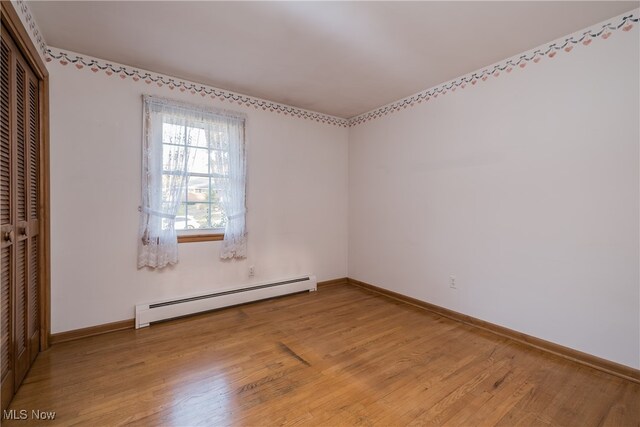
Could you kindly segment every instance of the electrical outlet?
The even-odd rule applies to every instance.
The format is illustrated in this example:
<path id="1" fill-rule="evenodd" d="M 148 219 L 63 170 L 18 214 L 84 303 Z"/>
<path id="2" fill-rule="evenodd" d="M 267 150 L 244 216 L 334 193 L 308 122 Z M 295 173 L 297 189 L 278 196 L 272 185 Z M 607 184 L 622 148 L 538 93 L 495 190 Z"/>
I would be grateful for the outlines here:
<path id="1" fill-rule="evenodd" d="M 254 277 L 255 273 L 255 268 L 254 266 L 250 266 L 248 270 L 248 273 L 249 277 Z"/>
<path id="2" fill-rule="evenodd" d="M 455 274 L 450 274 L 449 279 L 449 287 L 453 289 L 457 289 L 456 277 Z"/>

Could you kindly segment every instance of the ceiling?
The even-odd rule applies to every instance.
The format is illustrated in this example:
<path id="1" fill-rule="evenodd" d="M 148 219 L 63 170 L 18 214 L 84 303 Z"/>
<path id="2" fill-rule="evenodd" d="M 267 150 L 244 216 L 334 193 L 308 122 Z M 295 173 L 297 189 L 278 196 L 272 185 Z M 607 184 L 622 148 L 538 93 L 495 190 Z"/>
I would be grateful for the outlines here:
<path id="1" fill-rule="evenodd" d="M 29 5 L 48 44 L 60 48 L 318 112 L 349 118 L 506 58 L 638 7 L 640 2 L 592 1 L 546 2 L 233 2 L 162 2 L 30 1 Z"/>

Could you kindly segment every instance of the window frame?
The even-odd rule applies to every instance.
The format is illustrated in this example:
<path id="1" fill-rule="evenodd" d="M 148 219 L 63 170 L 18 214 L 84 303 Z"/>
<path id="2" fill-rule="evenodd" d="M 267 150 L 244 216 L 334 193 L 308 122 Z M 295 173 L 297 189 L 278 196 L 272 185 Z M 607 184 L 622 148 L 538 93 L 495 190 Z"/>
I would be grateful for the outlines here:
<path id="1" fill-rule="evenodd" d="M 177 234 L 177 239 L 178 243 L 195 243 L 199 242 L 220 241 L 224 240 L 224 232 L 220 234 L 218 230 L 214 233 L 209 233 L 203 234 L 205 233 L 193 234 Z M 178 233 L 178 231 L 175 232 Z"/>

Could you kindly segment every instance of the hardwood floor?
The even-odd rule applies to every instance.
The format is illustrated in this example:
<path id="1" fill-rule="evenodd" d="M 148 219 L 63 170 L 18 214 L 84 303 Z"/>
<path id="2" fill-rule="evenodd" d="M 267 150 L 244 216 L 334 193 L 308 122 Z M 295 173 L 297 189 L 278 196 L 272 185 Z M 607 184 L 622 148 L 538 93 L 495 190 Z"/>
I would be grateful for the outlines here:
<path id="1" fill-rule="evenodd" d="M 11 405 L 11 409 L 56 411 L 55 420 L 45 422 L 32 419 L 24 421 L 4 420 L 2 425 L 138 425 L 142 426 L 233 425 L 381 425 L 493 425 L 640 426 L 640 385 L 560 358 L 503 338 L 352 286 L 335 285 L 307 293 L 251 304 L 157 325 L 137 331 L 129 330 L 59 344 L 40 354 Z"/>

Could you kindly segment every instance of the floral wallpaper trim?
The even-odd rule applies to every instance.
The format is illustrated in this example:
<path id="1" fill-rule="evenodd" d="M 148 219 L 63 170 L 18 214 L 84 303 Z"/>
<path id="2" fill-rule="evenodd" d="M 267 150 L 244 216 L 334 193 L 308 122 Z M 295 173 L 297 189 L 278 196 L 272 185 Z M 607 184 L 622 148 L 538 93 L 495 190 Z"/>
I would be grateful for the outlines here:
<path id="1" fill-rule="evenodd" d="M 639 20 L 637 10 L 619 16 L 604 24 L 556 41 L 545 46 L 528 52 L 432 88 L 420 92 L 363 114 L 347 119 L 310 111 L 220 89 L 118 64 L 113 64 L 99 59 L 87 57 L 51 47 L 47 48 L 46 62 L 55 60 L 64 66 L 71 64 L 79 70 L 89 70 L 95 73 L 103 72 L 109 77 L 118 75 L 122 80 L 128 79 L 180 91 L 224 101 L 277 113 L 342 127 L 352 127 L 399 111 L 445 95 L 449 91 L 454 92 L 459 89 L 485 81 L 490 77 L 496 78 L 505 73 L 510 73 L 517 69 L 524 69 L 530 63 L 537 63 L 543 59 L 552 59 L 559 53 L 569 53 L 576 47 L 588 47 L 595 39 L 607 40 L 616 31 L 630 32 Z M 34 35 L 39 33 L 32 19 L 35 30 Z M 20 0 L 15 3 L 22 4 L 25 0 Z"/>
<path id="2" fill-rule="evenodd" d="M 348 119 L 341 118 L 298 108 L 224 90 L 213 87 L 184 80 L 123 65 L 107 62 L 99 59 L 87 57 L 55 48 L 49 46 L 48 51 L 47 62 L 56 61 L 63 66 L 73 65 L 77 70 L 84 70 L 96 73 L 103 73 L 107 76 L 124 80 L 130 80 L 148 85 L 155 85 L 182 92 L 188 92 L 194 95 L 198 95 L 225 102 L 234 103 L 263 110 L 342 127 L 349 127 Z"/>
<path id="3" fill-rule="evenodd" d="M 594 40 L 599 39 L 605 40 L 612 36 L 614 31 L 621 30 L 628 33 L 639 20 L 637 10 L 612 19 L 616 24 L 610 22 L 605 24 L 568 37 L 563 40 L 556 41 L 546 46 L 507 60 L 479 71 L 471 73 L 457 79 L 423 91 L 387 105 L 349 119 L 350 127 L 399 111 L 444 95 L 449 91 L 454 92 L 458 88 L 463 89 L 469 84 L 474 85 L 487 80 L 490 76 L 498 77 L 504 72 L 509 73 L 518 68 L 523 69 L 530 63 L 537 63 L 544 58 L 553 58 L 559 53 L 568 53 L 576 47 L 584 47 L 590 45 Z"/>
<path id="4" fill-rule="evenodd" d="M 43 36 L 35 20 L 35 18 L 28 6 L 25 0 L 11 0 L 12 5 L 17 12 L 32 41 L 38 50 L 40 57 L 44 60 L 46 59 L 47 51 L 47 46 Z"/>

